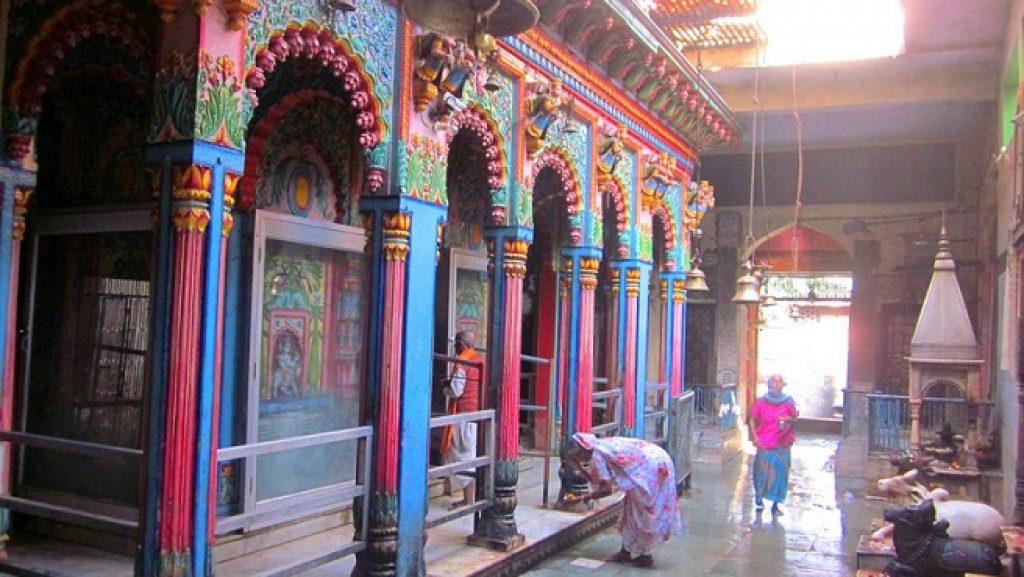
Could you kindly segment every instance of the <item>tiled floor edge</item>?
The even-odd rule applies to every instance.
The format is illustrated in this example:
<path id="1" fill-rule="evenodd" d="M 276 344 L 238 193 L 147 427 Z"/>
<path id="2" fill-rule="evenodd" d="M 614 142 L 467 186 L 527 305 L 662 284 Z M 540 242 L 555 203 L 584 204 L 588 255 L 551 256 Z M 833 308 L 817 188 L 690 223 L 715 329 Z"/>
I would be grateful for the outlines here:
<path id="1" fill-rule="evenodd" d="M 545 560 L 587 539 L 614 524 L 618 518 L 623 506 L 621 499 L 617 502 L 600 511 L 582 518 L 577 522 L 543 539 L 531 543 L 505 556 L 495 563 L 480 569 L 470 575 L 470 577 L 509 577 L 521 574 Z"/>

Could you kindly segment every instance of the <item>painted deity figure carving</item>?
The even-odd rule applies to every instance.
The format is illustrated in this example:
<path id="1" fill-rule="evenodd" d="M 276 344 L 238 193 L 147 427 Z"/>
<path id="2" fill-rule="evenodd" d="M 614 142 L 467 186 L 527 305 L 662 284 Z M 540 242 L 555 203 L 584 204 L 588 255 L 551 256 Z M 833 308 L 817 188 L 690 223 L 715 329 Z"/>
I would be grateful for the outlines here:
<path id="1" fill-rule="evenodd" d="M 644 193 L 646 203 L 652 203 L 656 198 L 661 198 L 668 189 L 678 183 L 674 173 L 675 161 L 668 152 L 661 152 L 658 156 L 649 158 L 649 162 L 644 172 Z"/>
<path id="2" fill-rule="evenodd" d="M 546 88 L 542 86 L 538 88 L 535 96 L 527 102 L 527 112 L 528 122 L 526 126 L 526 150 L 531 157 L 535 156 L 543 146 L 548 133 L 555 121 L 567 115 L 572 102 L 570 98 L 564 93 L 561 79 L 552 80 Z"/>
<path id="3" fill-rule="evenodd" d="M 301 374 L 301 360 L 297 337 L 289 332 L 283 332 L 275 343 L 274 367 L 272 389 L 274 397 L 295 397 L 299 395 L 299 389 Z"/>
<path id="4" fill-rule="evenodd" d="M 628 128 L 623 123 L 614 129 L 607 131 L 598 149 L 599 160 L 597 164 L 598 176 L 598 185 L 602 188 L 607 185 L 613 176 L 618 164 L 627 155 L 624 141 L 628 133 Z"/>
<path id="5" fill-rule="evenodd" d="M 454 56 L 452 52 L 452 42 L 440 34 L 434 33 L 428 33 L 417 37 L 415 41 L 417 64 L 414 73 L 414 104 L 416 112 L 421 112 L 427 109 L 432 104 L 439 94 L 439 89 L 454 65 Z"/>
<path id="6" fill-rule="evenodd" d="M 684 210 L 683 220 L 686 230 L 694 230 L 699 227 L 701 221 L 708 210 L 714 207 L 714 187 L 707 181 L 701 181 L 699 184 L 695 182 L 691 182 L 687 196 L 687 201 Z"/>
<path id="7" fill-rule="evenodd" d="M 431 113 L 435 120 L 444 121 L 450 112 L 450 108 L 438 100 L 448 93 L 457 98 L 462 98 L 464 89 L 467 82 L 476 80 L 479 69 L 477 56 L 464 40 L 453 40 L 436 33 L 429 33 L 416 37 L 416 53 L 417 63 L 414 73 L 413 97 L 415 110 L 419 113 L 434 107 Z"/>

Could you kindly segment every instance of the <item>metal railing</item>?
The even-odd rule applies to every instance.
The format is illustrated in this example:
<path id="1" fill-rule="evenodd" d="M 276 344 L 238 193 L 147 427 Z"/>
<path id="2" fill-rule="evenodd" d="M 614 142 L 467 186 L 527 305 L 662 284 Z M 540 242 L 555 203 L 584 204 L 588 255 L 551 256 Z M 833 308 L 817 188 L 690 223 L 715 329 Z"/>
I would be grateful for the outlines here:
<path id="1" fill-rule="evenodd" d="M 671 399 L 669 425 L 671 433 L 668 437 L 668 452 L 672 456 L 675 467 L 677 485 L 689 488 L 693 459 L 693 431 L 695 423 L 695 405 L 696 393 L 691 390 Z"/>
<path id="2" fill-rule="evenodd" d="M 134 537 L 137 533 L 139 525 L 137 518 L 131 519 L 108 515 L 78 507 L 18 496 L 7 494 L 0 496 L 0 506 L 15 511 L 38 517 L 64 522 L 125 536 Z M 140 461 L 145 453 L 140 449 L 13 431 L 0 431 L 0 441 L 20 446 L 100 458 L 111 457 Z M 78 471 L 82 475 L 94 475 L 102 477 L 103 471 Z"/>
<path id="3" fill-rule="evenodd" d="M 428 529 L 490 507 L 494 498 L 495 429 L 494 425 L 495 417 L 495 410 L 481 410 L 472 412 L 434 417 L 430 419 L 430 430 L 451 426 L 456 427 L 464 423 L 477 423 L 477 457 L 470 460 L 430 467 L 428 471 L 428 480 L 442 479 L 454 475 L 464 475 L 471 476 L 476 480 L 477 498 L 475 502 L 435 516 L 428 516 L 425 523 Z M 481 439 L 484 445 L 483 455 L 480 451 Z"/>
<path id="4" fill-rule="evenodd" d="M 737 426 L 739 408 L 737 398 L 737 384 L 718 385 L 714 384 L 687 385 L 695 393 L 694 406 L 694 423 L 697 428 L 710 429 L 715 429 L 719 431 L 729 431 Z"/>
<path id="5" fill-rule="evenodd" d="M 909 447 L 910 422 L 910 414 L 909 397 L 898 395 L 876 394 L 868 394 L 868 439 L 869 451 L 888 451 L 905 449 Z"/>
<path id="6" fill-rule="evenodd" d="M 607 388 L 609 382 L 607 378 L 595 377 L 593 381 L 592 408 L 593 412 L 604 417 L 599 424 L 595 418 L 590 431 L 597 436 L 617 436 L 621 434 L 623 418 L 623 393 L 621 388 Z M 600 389 L 601 384 L 606 388 Z"/>
<path id="7" fill-rule="evenodd" d="M 668 382 L 657 383 L 647 382 L 644 416 L 644 439 L 663 445 L 668 441 L 669 430 L 670 391 Z"/>
<path id="8" fill-rule="evenodd" d="M 369 485 L 369 467 L 363 465 L 361 480 L 358 474 L 354 480 L 258 502 L 249 510 L 238 514 L 217 518 L 216 531 L 218 535 L 241 529 L 249 530 L 288 520 L 316 508 L 336 505 L 345 501 L 366 498 Z M 292 437 L 217 449 L 217 464 L 245 459 L 247 467 L 255 467 L 257 457 L 300 449 L 353 441 L 357 443 L 360 463 L 369 463 L 373 434 L 373 429 L 370 425 L 352 428 Z M 353 544 L 359 547 L 338 555 L 342 556 L 361 550 L 365 544 L 365 532 Z M 368 506 L 363 506 L 363 527 L 365 531 Z"/>
<path id="9" fill-rule="evenodd" d="M 522 435 L 519 450 L 519 456 L 537 456 L 543 458 L 542 501 L 543 506 L 547 507 L 549 497 L 551 460 L 557 447 L 555 421 L 555 395 L 553 390 L 549 390 L 545 404 L 539 404 L 536 394 L 536 383 L 542 367 L 547 367 L 550 376 L 551 366 L 551 359 L 522 354 L 520 358 L 522 367 L 520 385 L 520 391 L 529 391 L 527 398 L 521 398 L 520 409 L 520 426 L 525 425 L 526 430 L 536 432 L 541 428 L 537 426 L 537 417 L 542 414 L 546 416 L 543 437 L 544 441 L 540 449 L 522 448 Z M 529 447 L 535 446 L 536 442 L 530 442 Z M 530 366 L 532 370 L 525 370 L 526 365 Z"/>
<path id="10" fill-rule="evenodd" d="M 955 433 L 965 434 L 974 426 L 982 438 L 991 432 L 994 426 L 995 403 L 988 401 L 973 404 L 962 398 L 947 398 L 925 397 L 922 401 L 920 423 L 922 438 L 927 439 L 948 424 Z M 869 451 L 890 451 L 908 449 L 910 444 L 911 419 L 909 397 L 902 395 L 867 394 Z M 855 420 L 855 415 L 847 412 L 843 420 Z"/>

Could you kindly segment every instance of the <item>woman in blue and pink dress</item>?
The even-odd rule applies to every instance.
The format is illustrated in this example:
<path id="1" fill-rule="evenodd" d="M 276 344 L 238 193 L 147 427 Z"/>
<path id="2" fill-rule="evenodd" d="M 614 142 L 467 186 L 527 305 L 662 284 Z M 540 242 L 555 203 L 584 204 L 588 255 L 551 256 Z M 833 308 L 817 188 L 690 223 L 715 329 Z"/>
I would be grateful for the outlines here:
<path id="1" fill-rule="evenodd" d="M 590 434 L 577 433 L 568 441 L 565 461 L 587 476 L 594 488 L 582 498 L 589 501 L 610 495 L 617 489 L 625 493 L 624 506 L 619 528 L 623 540 L 622 549 L 608 561 L 633 564 L 642 567 L 653 566 L 653 552 L 673 534 L 681 534 L 682 526 L 677 500 L 674 466 L 671 457 L 657 445 L 640 439 L 617 437 L 599 439 Z"/>
<path id="2" fill-rule="evenodd" d="M 778 374 L 768 377 L 768 392 L 755 401 L 748 420 L 749 428 L 753 441 L 757 449 L 753 467 L 753 481 L 755 492 L 755 507 L 758 512 L 764 510 L 764 498 L 773 501 L 772 514 L 781 515 L 780 503 L 785 499 L 788 489 L 791 460 L 790 449 L 795 441 L 793 425 L 799 415 L 792 397 L 781 392 L 786 385 L 784 378 Z"/>

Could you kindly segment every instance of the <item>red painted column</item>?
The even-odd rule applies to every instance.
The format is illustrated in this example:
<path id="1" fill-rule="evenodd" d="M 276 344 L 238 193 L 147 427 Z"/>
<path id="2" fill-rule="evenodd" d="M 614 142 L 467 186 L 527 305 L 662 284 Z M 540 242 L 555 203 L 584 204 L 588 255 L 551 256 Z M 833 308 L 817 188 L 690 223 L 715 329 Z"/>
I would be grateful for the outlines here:
<path id="1" fill-rule="evenodd" d="M 623 368 L 623 427 L 625 434 L 632 435 L 636 426 L 635 417 L 636 413 L 637 337 L 638 296 L 640 291 L 641 273 L 639 268 L 627 268 L 626 273 L 626 307 L 625 346 Z"/>
<path id="2" fill-rule="evenodd" d="M 505 314 L 503 331 L 504 335 L 503 366 L 498 410 L 503 416 L 498 437 L 497 457 L 499 461 L 513 462 L 518 458 L 519 440 L 519 418 L 521 367 L 520 359 L 521 349 L 522 320 L 521 315 L 523 282 L 526 272 L 526 260 L 529 243 L 521 240 L 509 240 L 504 243 L 504 253 L 505 293 L 504 304 Z"/>
<path id="3" fill-rule="evenodd" d="M 577 413 L 576 432 L 590 432 L 592 428 L 594 357 L 594 308 L 596 291 L 598 284 L 597 276 L 600 260 L 596 258 L 580 258 L 580 295 L 578 349 L 578 379 L 576 391 Z"/>
<path id="4" fill-rule="evenodd" d="M 172 221 L 175 231 L 169 354 L 169 367 L 163 475 L 164 479 L 159 510 L 160 575 L 175 576 L 190 574 L 195 455 L 196 441 L 195 437 L 200 347 L 200 332 L 205 234 L 210 215 L 212 168 L 191 164 L 174 166 L 172 180 Z"/>
<path id="5" fill-rule="evenodd" d="M 682 360 L 684 356 L 683 348 L 684 344 L 683 308 L 686 296 L 684 281 L 680 280 L 674 280 L 672 298 L 672 350 L 674 356 L 670 378 L 670 394 L 672 398 L 682 394 L 683 382 L 683 373 Z"/>
<path id="6" fill-rule="evenodd" d="M 559 325 L 558 352 L 556 359 L 558 366 L 558 406 L 561 412 L 561 417 L 560 421 L 562 428 L 561 434 L 556 436 L 563 437 L 570 433 L 568 408 L 569 343 L 572 326 L 572 292 L 573 260 L 565 257 L 562 262 L 559 308 Z"/>
<path id="7" fill-rule="evenodd" d="M 382 314 L 380 391 L 377 405 L 376 434 L 378 438 L 374 460 L 374 477 L 372 502 L 379 504 L 371 509 L 369 523 L 370 540 L 368 545 L 371 565 L 373 574 L 394 574 L 397 561 L 397 537 L 398 459 L 400 439 L 400 412 L 405 305 L 411 217 L 408 213 L 397 212 L 383 214 L 384 288 Z"/>
<path id="8" fill-rule="evenodd" d="M 470 544 L 508 551 L 520 546 L 526 539 L 518 530 L 515 517 L 517 504 L 521 363 L 522 315 L 522 298 L 529 242 L 518 238 L 499 238 L 487 241 L 492 257 L 492 301 L 495 307 L 502 307 L 494 313 L 500 316 L 500 338 L 492 339 L 488 364 L 491 376 L 500 371 L 498 383 L 491 382 L 488 388 L 496 394 L 497 424 L 497 439 L 494 484 L 494 499 L 492 507 L 484 511 L 474 527 L 474 533 L 469 539 Z"/>

